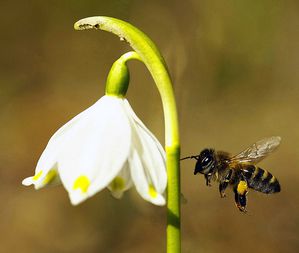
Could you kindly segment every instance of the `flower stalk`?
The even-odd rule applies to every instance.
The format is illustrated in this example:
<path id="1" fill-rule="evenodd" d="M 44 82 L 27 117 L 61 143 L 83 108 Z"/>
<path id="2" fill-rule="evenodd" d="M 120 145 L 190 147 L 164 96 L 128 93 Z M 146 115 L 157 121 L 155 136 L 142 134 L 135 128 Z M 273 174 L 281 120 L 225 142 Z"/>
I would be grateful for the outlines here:
<path id="1" fill-rule="evenodd" d="M 168 182 L 167 187 L 167 253 L 179 253 L 181 249 L 180 226 L 180 169 L 179 165 L 180 147 L 179 133 L 177 112 L 174 94 L 170 77 L 166 64 L 158 49 L 149 37 L 135 27 L 128 23 L 114 18 L 98 16 L 99 17 L 91 17 L 80 20 L 74 24 L 75 30 L 98 29 L 110 32 L 115 34 L 123 40 L 127 41 L 137 54 L 137 58 L 142 60 L 150 72 L 157 86 L 162 100 L 165 124 L 165 140 L 166 162 Z M 117 64 L 113 68 L 119 68 L 119 71 L 127 71 L 125 64 Z M 114 85 L 108 86 L 105 93 L 115 93 Z M 109 75 L 107 83 L 114 83 L 110 81 L 114 77 Z M 119 90 L 119 95 L 126 91 L 127 87 L 123 87 L 125 90 Z"/>

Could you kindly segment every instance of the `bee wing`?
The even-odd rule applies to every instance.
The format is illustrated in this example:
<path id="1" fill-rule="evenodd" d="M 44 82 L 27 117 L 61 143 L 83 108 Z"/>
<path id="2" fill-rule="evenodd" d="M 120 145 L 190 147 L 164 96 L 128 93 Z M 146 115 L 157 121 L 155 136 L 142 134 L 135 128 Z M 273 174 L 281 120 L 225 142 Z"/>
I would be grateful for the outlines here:
<path id="1" fill-rule="evenodd" d="M 230 158 L 230 163 L 248 163 L 255 164 L 259 162 L 274 151 L 279 145 L 281 140 L 281 137 L 277 136 L 271 136 L 273 137 L 266 138 L 259 141 L 255 143 L 240 153 Z"/>

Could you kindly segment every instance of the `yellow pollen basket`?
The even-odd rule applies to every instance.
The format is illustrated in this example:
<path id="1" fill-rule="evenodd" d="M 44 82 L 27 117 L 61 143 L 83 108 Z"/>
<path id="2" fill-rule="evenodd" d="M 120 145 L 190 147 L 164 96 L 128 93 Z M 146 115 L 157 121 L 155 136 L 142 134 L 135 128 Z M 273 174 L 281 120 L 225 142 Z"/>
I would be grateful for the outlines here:
<path id="1" fill-rule="evenodd" d="M 90 179 L 89 181 L 88 177 L 84 176 L 79 176 L 75 181 L 73 187 L 74 190 L 80 189 L 83 193 L 86 193 L 90 185 Z"/>
<path id="2" fill-rule="evenodd" d="M 156 198 L 158 195 L 157 191 L 154 189 L 153 185 L 149 185 L 149 187 L 148 191 L 149 195 L 153 198 Z"/>
<path id="3" fill-rule="evenodd" d="M 120 191 L 124 189 L 125 187 L 125 181 L 122 177 L 118 176 L 116 177 L 115 177 L 113 181 L 110 184 L 111 190 L 114 191 Z"/>
<path id="4" fill-rule="evenodd" d="M 247 191 L 248 187 L 247 182 L 242 180 L 242 181 L 239 182 L 237 188 L 237 192 L 242 195 L 244 195 Z"/>

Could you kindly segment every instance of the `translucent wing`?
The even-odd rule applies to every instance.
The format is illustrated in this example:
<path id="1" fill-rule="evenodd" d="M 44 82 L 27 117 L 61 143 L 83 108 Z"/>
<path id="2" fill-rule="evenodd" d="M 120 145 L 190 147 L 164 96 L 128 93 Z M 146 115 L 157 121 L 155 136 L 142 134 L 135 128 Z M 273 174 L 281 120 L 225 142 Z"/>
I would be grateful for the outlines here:
<path id="1" fill-rule="evenodd" d="M 248 163 L 255 164 L 259 162 L 271 153 L 279 146 L 281 139 L 281 137 L 277 136 L 271 136 L 273 137 L 266 138 L 259 141 L 255 143 L 240 153 L 230 158 L 230 163 Z"/>

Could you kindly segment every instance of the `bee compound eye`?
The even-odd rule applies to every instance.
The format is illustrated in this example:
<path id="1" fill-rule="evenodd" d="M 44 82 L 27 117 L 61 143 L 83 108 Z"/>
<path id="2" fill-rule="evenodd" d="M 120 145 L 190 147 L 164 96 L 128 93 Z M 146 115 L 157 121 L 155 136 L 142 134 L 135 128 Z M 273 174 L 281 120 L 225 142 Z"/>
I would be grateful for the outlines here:
<path id="1" fill-rule="evenodd" d="M 198 173 L 202 173 L 202 171 L 203 169 L 200 161 L 197 161 L 194 171 L 194 175 L 196 175 Z"/>
<path id="2" fill-rule="evenodd" d="M 212 157 L 211 156 L 207 156 L 203 158 L 201 162 L 202 166 L 204 167 L 210 164 L 212 160 Z"/>

